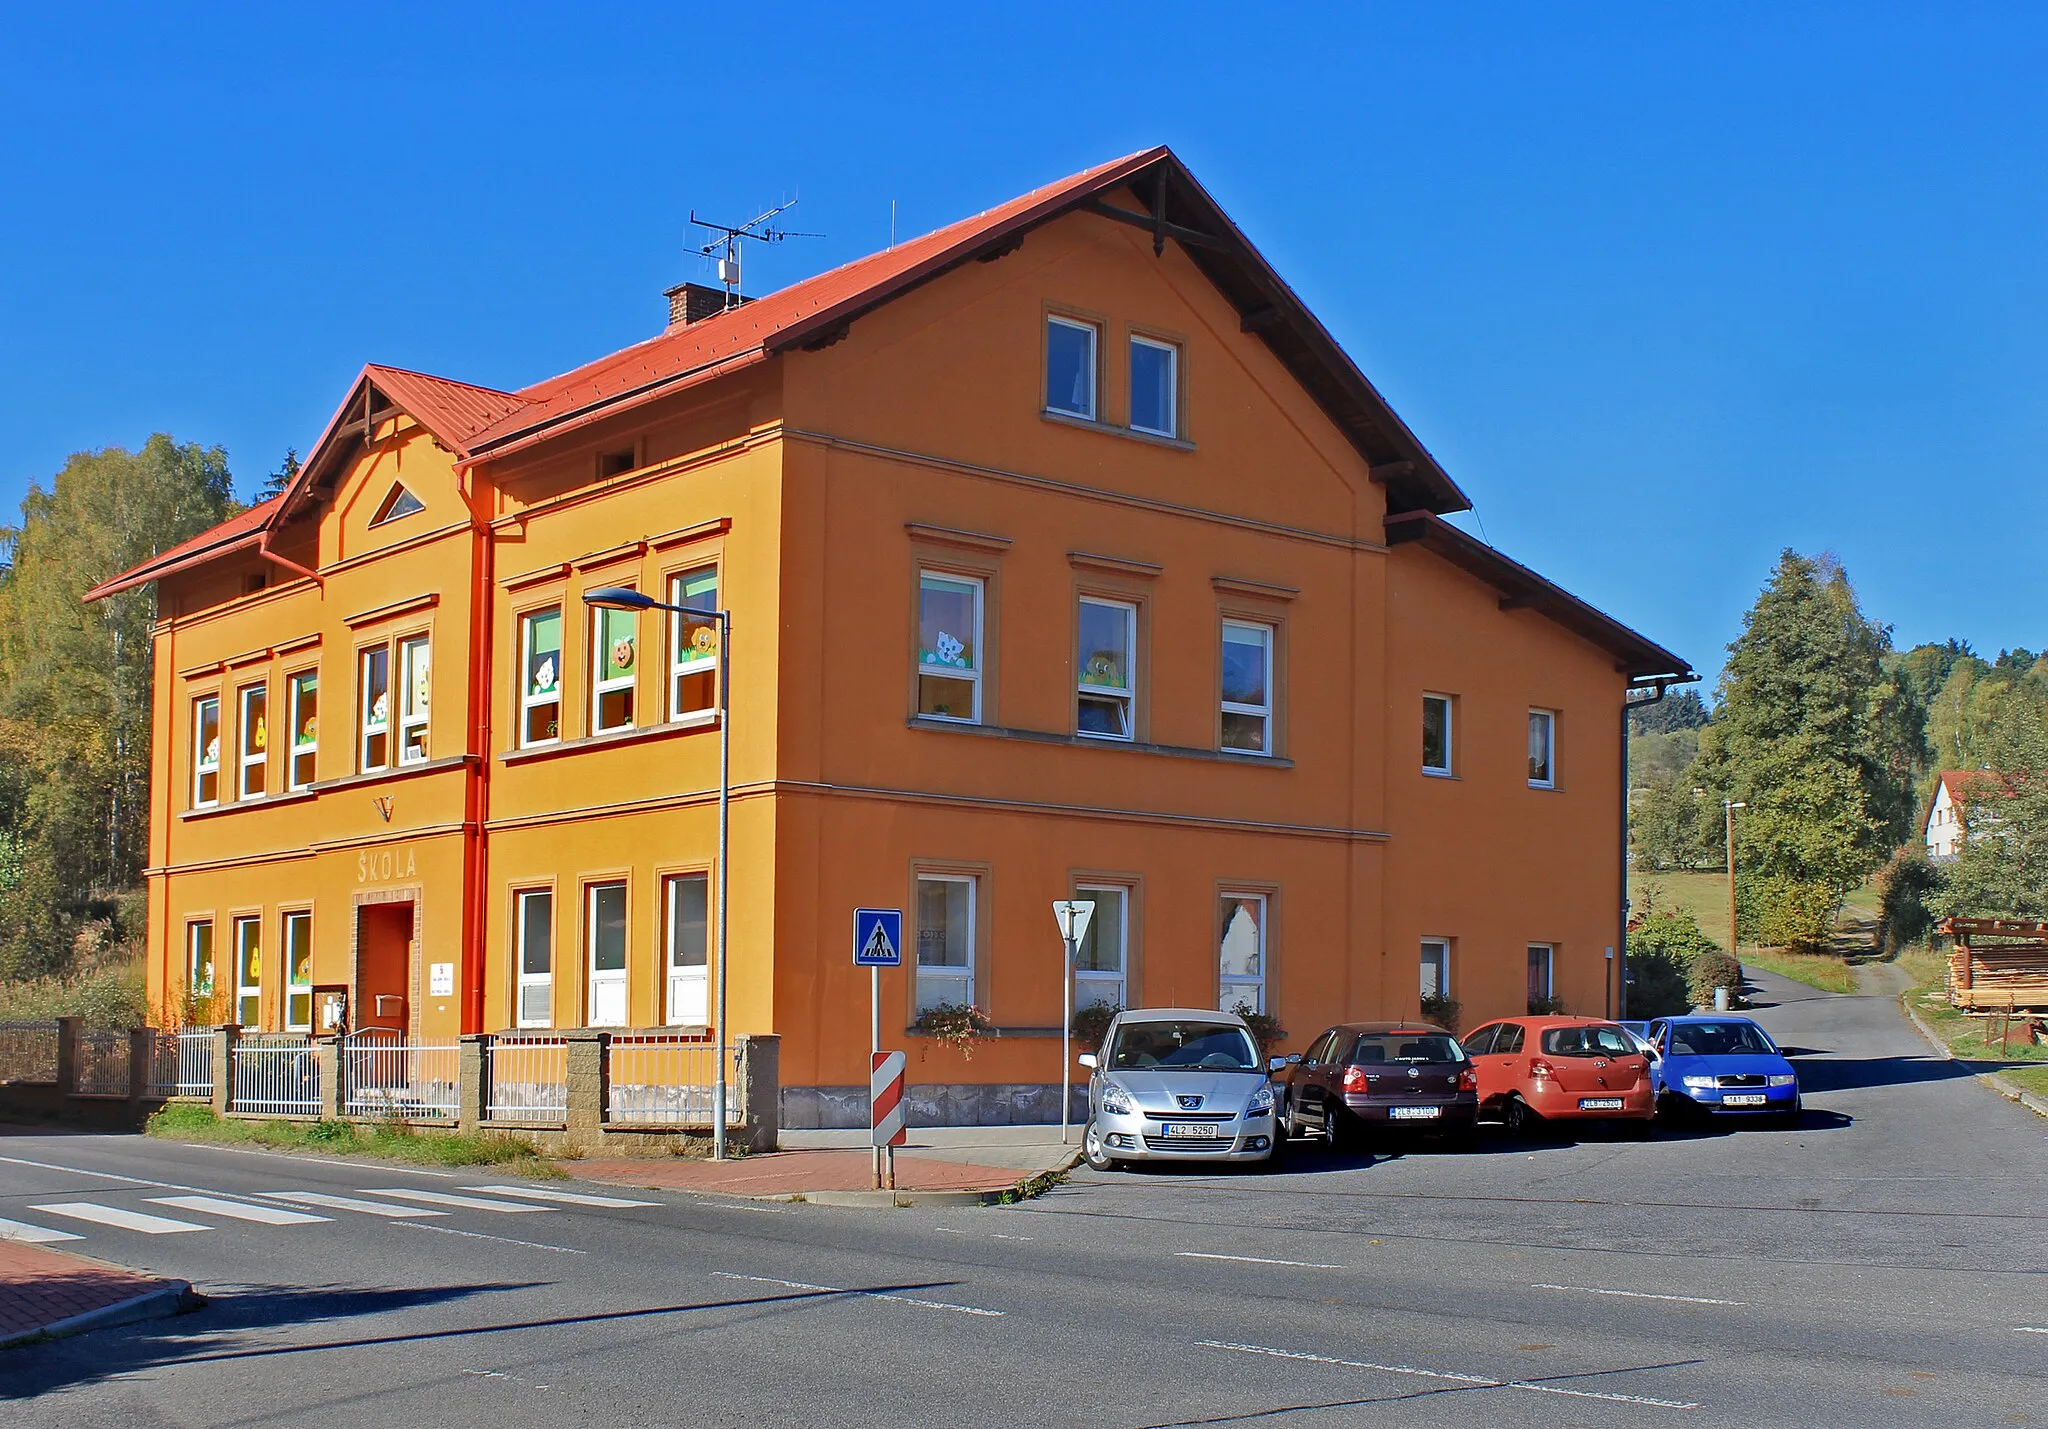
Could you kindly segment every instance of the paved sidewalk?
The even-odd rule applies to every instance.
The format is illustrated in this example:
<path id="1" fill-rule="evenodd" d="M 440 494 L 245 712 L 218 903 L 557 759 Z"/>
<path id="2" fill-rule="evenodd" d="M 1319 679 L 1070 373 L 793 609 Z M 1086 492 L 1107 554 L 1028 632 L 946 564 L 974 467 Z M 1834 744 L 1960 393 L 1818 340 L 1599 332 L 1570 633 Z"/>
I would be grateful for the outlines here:
<path id="1" fill-rule="evenodd" d="M 907 1145 L 896 1151 L 897 1195 L 872 1190 L 872 1158 L 866 1130 L 783 1132 L 782 1150 L 719 1163 L 694 1158 L 644 1159 L 589 1159 L 564 1167 L 578 1178 L 632 1186 L 782 1200 L 796 1199 L 851 1205 L 929 1204 L 995 1200 L 1044 1173 L 1067 1170 L 1079 1155 L 1079 1128 L 1063 1146 L 1058 1126 L 913 1128 Z"/>
<path id="2" fill-rule="evenodd" d="M 29 1340 L 177 1313 L 191 1295 L 190 1286 L 184 1281 L 160 1279 L 18 1241 L 0 1239 L 0 1348 Z"/>

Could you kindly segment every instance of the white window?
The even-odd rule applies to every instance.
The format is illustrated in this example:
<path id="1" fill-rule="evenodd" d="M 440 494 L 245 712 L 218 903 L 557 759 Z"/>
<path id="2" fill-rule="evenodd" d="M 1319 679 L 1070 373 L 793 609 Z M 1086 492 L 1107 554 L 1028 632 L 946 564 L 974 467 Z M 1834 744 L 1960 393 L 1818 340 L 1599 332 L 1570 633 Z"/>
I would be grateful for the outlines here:
<path id="1" fill-rule="evenodd" d="M 1425 694 L 1422 700 L 1422 765 L 1424 773 L 1445 776 L 1453 773 L 1453 702 L 1450 696 Z"/>
<path id="2" fill-rule="evenodd" d="M 402 641 L 399 647 L 401 685 L 399 739 L 399 763 L 404 764 L 424 762 L 429 758 L 429 711 L 431 676 L 431 658 L 429 637 L 422 635 Z"/>
<path id="3" fill-rule="evenodd" d="M 194 788 L 193 807 L 209 807 L 217 804 L 219 799 L 220 749 L 220 702 L 218 696 L 208 696 L 195 700 L 193 710 Z"/>
<path id="4" fill-rule="evenodd" d="M 553 931 L 552 891 L 540 888 L 516 893 L 514 915 L 518 975 L 516 1021 L 520 1027 L 549 1027 L 553 1025 L 552 993 L 553 987 L 552 935 Z"/>
<path id="5" fill-rule="evenodd" d="M 917 879 L 916 984 L 917 1011 L 921 1012 L 938 1004 L 971 1005 L 975 1000 L 975 950 L 976 880 L 970 876 L 926 874 Z"/>
<path id="6" fill-rule="evenodd" d="M 1423 1000 L 1450 997 L 1450 944 L 1448 939 L 1424 938 L 1421 943 L 1420 978 L 1420 995 Z"/>
<path id="7" fill-rule="evenodd" d="M 1272 719 L 1273 627 L 1228 619 L 1222 626 L 1221 687 L 1221 749 L 1237 753 L 1268 755 L 1272 754 Z"/>
<path id="8" fill-rule="evenodd" d="M 188 1000 L 213 997 L 215 982 L 214 925 L 209 919 L 188 923 L 188 962 L 186 987 Z"/>
<path id="9" fill-rule="evenodd" d="M 709 1024 L 708 948 L 709 942 L 709 879 L 705 873 L 675 875 L 665 880 L 665 907 L 667 959 L 667 1024 L 677 1026 L 704 1026 Z"/>
<path id="10" fill-rule="evenodd" d="M 920 572 L 919 607 L 918 710 L 921 717 L 973 723 L 980 720 L 981 656 L 984 582 L 972 577 Z"/>
<path id="11" fill-rule="evenodd" d="M 672 631 L 669 679 L 670 689 L 669 716 L 671 720 L 717 708 L 718 620 L 674 612 L 669 619 Z M 705 566 L 670 577 L 668 603 L 708 615 L 719 610 L 719 574 L 716 566 Z"/>
<path id="12" fill-rule="evenodd" d="M 1083 597 L 1079 603 L 1077 626 L 1078 696 L 1076 710 L 1076 729 L 1081 735 L 1122 740 L 1135 738 L 1133 663 L 1136 645 L 1136 607 L 1130 604 Z"/>
<path id="13" fill-rule="evenodd" d="M 1527 949 L 1527 998 L 1532 1011 L 1540 1004 L 1549 1002 L 1553 994 L 1554 944 L 1528 944 Z"/>
<path id="14" fill-rule="evenodd" d="M 637 677 L 637 612 L 598 607 L 593 613 L 593 733 L 633 728 Z"/>
<path id="15" fill-rule="evenodd" d="M 1531 710 L 1528 717 L 1528 782 L 1531 787 L 1544 788 L 1555 788 L 1555 714 L 1549 711 Z"/>
<path id="16" fill-rule="evenodd" d="M 317 769 L 318 727 L 318 677 L 316 671 L 304 671 L 292 676 L 289 684 L 290 728 L 288 787 L 293 790 L 304 789 L 315 781 Z"/>
<path id="17" fill-rule="evenodd" d="M 521 619 L 520 743 L 522 747 L 549 743 L 559 739 L 562 678 L 562 612 L 559 606 L 526 613 Z"/>
<path id="18" fill-rule="evenodd" d="M 1177 403 L 1179 349 L 1174 345 L 1153 339 L 1133 336 L 1130 345 L 1130 426 L 1136 430 L 1169 437 L 1179 436 Z"/>
<path id="19" fill-rule="evenodd" d="M 1048 317 L 1046 334 L 1046 406 L 1048 410 L 1093 420 L 1097 411 L 1096 362 L 1098 331 L 1094 324 L 1061 317 Z"/>
<path id="20" fill-rule="evenodd" d="M 1265 1008 L 1268 898 L 1262 894 L 1226 893 L 1220 899 L 1219 936 L 1219 1008 L 1228 1011 L 1264 1012 Z"/>
<path id="21" fill-rule="evenodd" d="M 285 913 L 283 920 L 284 955 L 287 978 L 284 1026 L 287 1030 L 310 1031 L 312 1026 L 312 915 L 309 910 Z"/>
<path id="22" fill-rule="evenodd" d="M 237 795 L 239 799 L 261 798 L 267 790 L 267 685 L 254 685 L 241 689 L 238 699 L 238 774 Z"/>
<path id="23" fill-rule="evenodd" d="M 1074 1006 L 1078 1009 L 1101 1003 L 1118 1007 L 1125 1006 L 1128 934 L 1128 890 L 1122 886 L 1078 886 L 1075 898 L 1092 902 L 1095 908 L 1076 956 Z"/>
<path id="24" fill-rule="evenodd" d="M 389 736 L 390 721 L 389 650 L 387 646 L 380 645 L 360 651 L 360 771 L 366 772 L 388 768 L 390 763 Z"/>
<path id="25" fill-rule="evenodd" d="M 626 1026 L 628 1007 L 626 967 L 627 937 L 627 885 L 623 882 L 593 884 L 587 889 L 586 934 L 589 980 L 586 1023 L 590 1026 Z"/>
<path id="26" fill-rule="evenodd" d="M 243 1027 L 257 1030 L 261 1025 L 261 958 L 260 941 L 261 919 L 253 915 L 234 919 L 235 963 L 237 988 L 236 1021 Z"/>

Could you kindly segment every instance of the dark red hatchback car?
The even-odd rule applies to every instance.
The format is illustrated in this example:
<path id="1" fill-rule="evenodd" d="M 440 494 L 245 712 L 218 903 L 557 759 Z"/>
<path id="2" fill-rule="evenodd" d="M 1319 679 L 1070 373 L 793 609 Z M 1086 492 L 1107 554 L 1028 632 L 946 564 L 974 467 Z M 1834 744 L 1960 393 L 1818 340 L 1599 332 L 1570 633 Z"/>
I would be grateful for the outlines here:
<path id="1" fill-rule="evenodd" d="M 1326 1145 L 1344 1149 L 1362 1144 L 1366 1133 L 1415 1132 L 1441 1135 L 1455 1145 L 1470 1141 L 1477 1118 L 1478 1098 L 1475 1074 L 1458 1040 L 1445 1029 L 1421 1023 L 1370 1022 L 1338 1025 L 1321 1034 L 1304 1054 L 1291 1058 L 1272 1078 L 1283 1088 L 1280 1113 L 1283 1135 L 1317 1135 Z"/>

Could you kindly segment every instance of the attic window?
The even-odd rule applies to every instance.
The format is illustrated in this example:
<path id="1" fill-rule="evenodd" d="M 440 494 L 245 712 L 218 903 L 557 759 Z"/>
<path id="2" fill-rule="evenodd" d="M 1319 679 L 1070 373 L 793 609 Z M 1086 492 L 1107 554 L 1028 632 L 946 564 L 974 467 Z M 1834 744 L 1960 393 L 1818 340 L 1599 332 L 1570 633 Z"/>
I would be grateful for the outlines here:
<path id="1" fill-rule="evenodd" d="M 601 453 L 598 458 L 598 475 L 600 479 L 616 476 L 633 470 L 637 466 L 635 449 L 629 448 L 613 452 Z"/>
<path id="2" fill-rule="evenodd" d="M 386 522 L 404 518 L 424 509 L 423 503 L 401 483 L 395 483 L 378 507 L 369 524 L 373 527 Z"/>

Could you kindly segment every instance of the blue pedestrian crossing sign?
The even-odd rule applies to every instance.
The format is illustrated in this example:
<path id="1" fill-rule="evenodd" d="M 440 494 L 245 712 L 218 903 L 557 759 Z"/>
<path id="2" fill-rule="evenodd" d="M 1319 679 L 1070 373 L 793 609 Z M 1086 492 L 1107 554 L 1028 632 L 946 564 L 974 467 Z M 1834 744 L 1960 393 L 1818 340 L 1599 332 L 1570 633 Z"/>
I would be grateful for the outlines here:
<path id="1" fill-rule="evenodd" d="M 854 965 L 864 967 L 899 967 L 902 963 L 902 912 L 896 909 L 856 909 L 854 932 Z"/>

